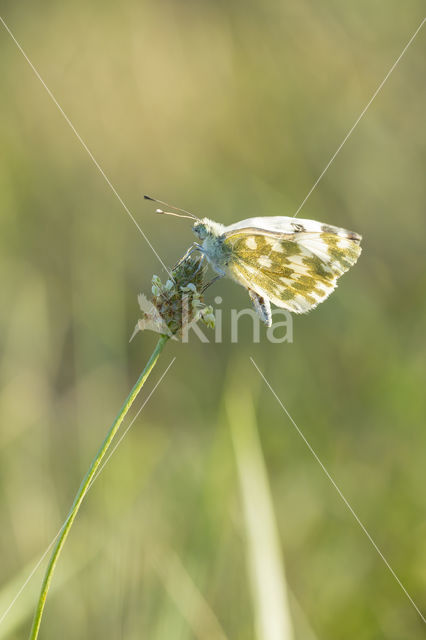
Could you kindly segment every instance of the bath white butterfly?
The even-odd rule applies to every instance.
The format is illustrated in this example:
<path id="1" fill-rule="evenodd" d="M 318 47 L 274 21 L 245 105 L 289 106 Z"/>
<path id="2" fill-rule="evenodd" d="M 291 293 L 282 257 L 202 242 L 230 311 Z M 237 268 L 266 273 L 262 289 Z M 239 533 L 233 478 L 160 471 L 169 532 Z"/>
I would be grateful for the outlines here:
<path id="1" fill-rule="evenodd" d="M 267 326 L 271 325 L 271 302 L 277 306 L 296 313 L 305 313 L 324 301 L 336 287 L 338 278 L 356 262 L 361 252 L 361 236 L 354 232 L 312 220 L 280 216 L 251 218 L 226 226 L 206 218 L 200 219 L 184 210 L 172 207 L 186 215 L 156 209 L 158 213 L 188 217 L 194 220 L 193 230 L 201 242 L 193 245 L 187 253 L 197 249 L 203 253 L 220 278 L 226 276 L 246 288 L 256 310 Z"/>

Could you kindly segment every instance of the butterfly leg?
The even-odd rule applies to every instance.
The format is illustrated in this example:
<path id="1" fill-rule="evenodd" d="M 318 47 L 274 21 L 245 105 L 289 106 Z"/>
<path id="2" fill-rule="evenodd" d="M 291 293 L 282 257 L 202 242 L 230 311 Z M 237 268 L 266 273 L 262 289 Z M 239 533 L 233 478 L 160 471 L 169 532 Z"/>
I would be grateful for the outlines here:
<path id="1" fill-rule="evenodd" d="M 194 275 L 197 274 L 202 267 L 204 263 L 205 258 L 205 254 L 203 253 L 201 253 L 201 260 L 200 258 L 198 266 L 194 273 Z"/>
<path id="2" fill-rule="evenodd" d="M 201 291 L 201 293 L 204 293 L 206 290 L 208 288 L 214 283 L 225 276 L 225 273 L 215 276 L 211 281 L 210 281 L 206 284 L 204 286 Z"/>
<path id="3" fill-rule="evenodd" d="M 194 244 L 190 246 L 184 255 L 184 256 L 179 259 L 172 269 L 172 271 L 175 271 L 194 251 L 200 251 L 201 249 L 200 245 L 198 243 L 194 243 Z"/>

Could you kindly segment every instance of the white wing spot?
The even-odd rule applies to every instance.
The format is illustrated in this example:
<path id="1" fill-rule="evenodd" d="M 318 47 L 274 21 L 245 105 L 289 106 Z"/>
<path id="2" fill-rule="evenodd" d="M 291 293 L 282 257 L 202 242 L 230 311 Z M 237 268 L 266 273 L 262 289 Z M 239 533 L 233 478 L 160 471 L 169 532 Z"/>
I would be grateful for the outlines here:
<path id="1" fill-rule="evenodd" d="M 326 284 L 320 281 L 316 281 L 315 284 L 315 288 L 317 289 L 324 294 L 325 294 L 329 291 L 330 287 L 330 285 L 327 286 Z"/>
<path id="2" fill-rule="evenodd" d="M 337 242 L 337 246 L 342 249 L 346 249 L 350 247 L 351 245 L 351 241 L 346 238 L 342 237 L 341 236 Z"/>
<path id="3" fill-rule="evenodd" d="M 245 243 L 247 248 L 252 249 L 250 250 L 255 250 L 257 247 L 256 239 L 254 237 L 251 237 L 247 238 Z"/>
<path id="4" fill-rule="evenodd" d="M 307 251 L 316 256 L 323 262 L 328 262 L 331 260 L 330 256 L 328 252 L 329 248 L 327 244 L 323 239 L 315 237 L 310 237 L 309 234 L 305 234 L 298 242 L 299 246 L 303 247 L 304 251 Z"/>
<path id="5" fill-rule="evenodd" d="M 280 242 L 276 241 L 273 241 L 272 246 L 272 251 L 276 252 L 277 253 L 283 253 L 284 251 L 283 247 Z"/>
<path id="6" fill-rule="evenodd" d="M 272 263 L 271 259 L 269 257 L 265 256 L 262 256 L 258 258 L 258 263 L 259 265 L 267 268 L 271 267 Z"/>
<path id="7" fill-rule="evenodd" d="M 299 271 L 305 272 L 309 272 L 309 268 L 305 265 L 303 256 L 299 255 L 292 255 L 290 259 L 291 266 L 295 267 L 296 265 Z"/>
<path id="8" fill-rule="evenodd" d="M 271 251 L 273 251 L 277 253 L 281 253 L 285 252 L 280 242 L 273 238 L 269 237 L 265 237 L 265 241 L 267 245 L 271 248 Z"/>
<path id="9" fill-rule="evenodd" d="M 299 311 L 303 313 L 304 312 L 308 311 L 313 305 L 301 295 L 300 294 L 295 296 L 294 301 L 295 304 Z"/>

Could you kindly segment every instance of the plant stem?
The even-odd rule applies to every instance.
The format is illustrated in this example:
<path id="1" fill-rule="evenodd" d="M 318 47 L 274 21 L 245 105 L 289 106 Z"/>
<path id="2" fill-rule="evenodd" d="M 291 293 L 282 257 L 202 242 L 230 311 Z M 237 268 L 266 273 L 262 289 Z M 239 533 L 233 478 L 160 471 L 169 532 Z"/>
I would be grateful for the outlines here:
<path id="1" fill-rule="evenodd" d="M 30 640 L 36 640 L 38 635 L 45 604 L 54 570 L 67 537 L 81 505 L 99 466 L 122 422 L 155 365 L 160 354 L 169 336 L 162 335 L 159 340 L 152 354 L 140 376 L 124 402 L 118 414 L 110 428 L 79 487 L 70 511 L 63 525 L 50 558 L 44 577 L 30 634 Z"/>

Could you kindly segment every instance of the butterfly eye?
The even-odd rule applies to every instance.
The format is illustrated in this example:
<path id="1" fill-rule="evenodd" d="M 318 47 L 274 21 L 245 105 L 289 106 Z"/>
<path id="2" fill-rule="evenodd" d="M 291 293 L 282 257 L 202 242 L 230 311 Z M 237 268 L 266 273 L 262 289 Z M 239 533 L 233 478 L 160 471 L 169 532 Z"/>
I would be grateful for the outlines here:
<path id="1" fill-rule="evenodd" d="M 198 223 L 193 225 L 192 229 L 194 233 L 198 236 L 200 240 L 204 240 L 207 235 L 206 226 L 202 223 Z"/>

